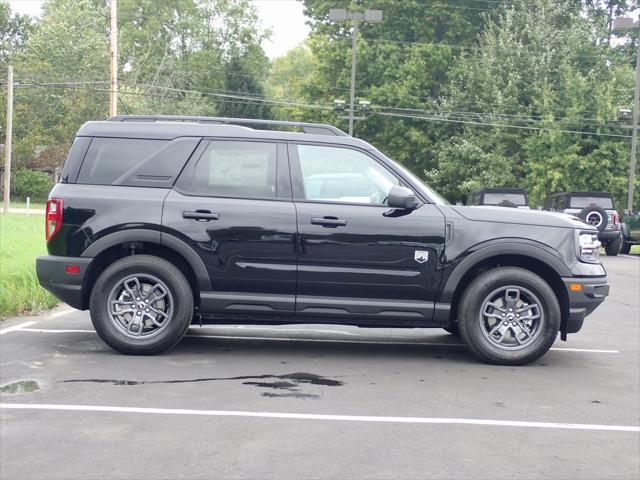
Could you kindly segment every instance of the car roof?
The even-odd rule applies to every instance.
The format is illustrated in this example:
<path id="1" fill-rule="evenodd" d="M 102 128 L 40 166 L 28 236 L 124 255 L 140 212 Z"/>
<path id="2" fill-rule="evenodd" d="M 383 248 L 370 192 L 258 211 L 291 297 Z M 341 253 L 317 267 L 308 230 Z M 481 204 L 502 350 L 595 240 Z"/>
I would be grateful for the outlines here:
<path id="1" fill-rule="evenodd" d="M 90 121 L 81 126 L 76 136 L 86 137 L 128 138 L 170 140 L 180 137 L 215 137 L 237 139 L 273 140 L 299 142 L 309 142 L 358 147 L 367 150 L 374 150 L 373 146 L 361 140 L 348 136 L 314 134 L 273 130 L 261 130 L 238 125 L 200 123 L 180 121 L 130 122 L 111 121 Z"/>
<path id="2" fill-rule="evenodd" d="M 572 192 L 556 192 L 548 195 L 548 197 L 563 196 L 591 196 L 602 197 L 613 198 L 612 194 L 607 192 L 589 191 L 574 191 Z"/>
<path id="3" fill-rule="evenodd" d="M 523 188 L 507 187 L 504 187 L 500 188 L 487 188 L 478 190 L 473 193 L 521 193 L 526 195 L 527 194 L 526 190 L 522 189 Z"/>

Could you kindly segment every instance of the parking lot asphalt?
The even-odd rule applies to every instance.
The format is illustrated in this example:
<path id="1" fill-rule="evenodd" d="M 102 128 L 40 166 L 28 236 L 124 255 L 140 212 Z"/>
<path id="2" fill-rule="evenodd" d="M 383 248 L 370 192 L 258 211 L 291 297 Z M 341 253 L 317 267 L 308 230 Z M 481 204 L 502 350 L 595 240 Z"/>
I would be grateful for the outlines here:
<path id="1" fill-rule="evenodd" d="M 0 323 L 0 478 L 5 479 L 182 478 L 303 479 L 531 478 L 640 479 L 640 256 L 603 257 L 611 285 L 611 296 L 586 322 L 584 328 L 531 365 L 523 367 L 499 367 L 480 363 L 464 348 L 459 339 L 439 330 L 366 329 L 326 325 L 195 327 L 173 351 L 154 357 L 132 357 L 114 353 L 97 338 L 87 314 L 63 306 L 41 317 L 24 317 Z"/>

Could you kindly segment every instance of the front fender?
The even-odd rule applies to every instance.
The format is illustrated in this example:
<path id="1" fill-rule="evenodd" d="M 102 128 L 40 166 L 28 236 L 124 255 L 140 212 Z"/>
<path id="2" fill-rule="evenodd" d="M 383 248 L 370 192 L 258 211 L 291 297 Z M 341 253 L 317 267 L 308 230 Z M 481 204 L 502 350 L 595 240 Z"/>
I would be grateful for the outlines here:
<path id="1" fill-rule="evenodd" d="M 493 257 L 508 255 L 530 258 L 543 263 L 557 273 L 559 277 L 571 277 L 572 273 L 568 266 L 547 247 L 542 244 L 530 241 L 515 241 L 509 239 L 487 245 L 476 247 L 460 260 L 451 262 L 451 273 L 445 278 L 439 301 L 443 303 L 451 303 L 457 288 L 465 274 L 482 262 Z"/>

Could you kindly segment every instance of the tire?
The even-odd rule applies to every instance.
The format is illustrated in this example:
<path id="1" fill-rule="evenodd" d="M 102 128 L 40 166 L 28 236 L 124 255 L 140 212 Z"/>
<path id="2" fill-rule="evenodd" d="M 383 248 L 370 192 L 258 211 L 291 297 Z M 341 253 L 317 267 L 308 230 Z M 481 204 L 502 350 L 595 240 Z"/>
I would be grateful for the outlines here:
<path id="1" fill-rule="evenodd" d="M 526 269 L 514 267 L 501 267 L 483 273 L 472 281 L 462 295 L 459 306 L 458 324 L 462 338 L 473 353 L 482 360 L 488 363 L 502 365 L 523 365 L 538 359 L 547 352 L 554 342 L 560 327 L 561 315 L 558 301 L 552 289 L 542 278 Z M 516 297 L 515 290 L 520 303 L 509 303 Z M 514 317 L 519 309 L 522 318 L 519 320 Z M 496 335 L 500 335 L 504 345 L 499 343 Z M 491 301 L 492 305 L 499 306 L 500 310 L 486 304 Z M 522 311 L 526 304 L 530 306 L 530 310 Z M 531 329 L 521 328 L 520 325 L 531 326 Z M 488 317 L 482 315 L 484 306 Z M 530 338 L 522 337 L 527 332 Z M 535 319 L 537 310 L 539 319 Z M 508 308 L 514 308 L 512 313 Z M 508 325 L 504 327 L 504 320 Z"/>
<path id="2" fill-rule="evenodd" d="M 622 243 L 622 238 L 623 237 L 619 236 L 617 238 L 609 242 L 605 245 L 605 253 L 609 256 L 617 256 L 619 252 L 620 254 Z"/>
<path id="3" fill-rule="evenodd" d="M 184 336 L 192 321 L 194 306 L 193 294 L 189 282 L 180 270 L 173 264 L 161 258 L 148 255 L 135 255 L 118 260 L 106 269 L 98 278 L 91 293 L 90 302 L 90 312 L 93 325 L 100 338 L 109 346 L 115 350 L 125 354 L 142 355 L 154 355 L 175 346 Z"/>
<path id="4" fill-rule="evenodd" d="M 578 217 L 586 223 L 596 227 L 599 232 L 602 232 L 606 227 L 608 223 L 608 217 L 606 211 L 602 207 L 595 205 L 590 205 L 585 207 L 579 212 Z"/>
<path id="5" fill-rule="evenodd" d="M 630 254 L 631 249 L 632 245 L 630 242 L 624 241 L 623 241 L 620 249 L 620 253 L 625 254 Z"/>

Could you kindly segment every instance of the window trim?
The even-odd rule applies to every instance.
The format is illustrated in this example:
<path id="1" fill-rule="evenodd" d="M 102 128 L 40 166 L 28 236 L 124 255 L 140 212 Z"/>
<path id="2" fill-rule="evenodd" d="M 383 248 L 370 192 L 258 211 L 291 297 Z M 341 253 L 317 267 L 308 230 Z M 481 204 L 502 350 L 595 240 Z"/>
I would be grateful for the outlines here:
<path id="1" fill-rule="evenodd" d="M 249 200 L 272 201 L 292 201 L 291 184 L 286 152 L 286 146 L 284 142 L 280 140 L 270 139 L 261 139 L 230 137 L 203 137 L 200 143 L 178 177 L 172 189 L 185 196 L 194 197 L 217 198 Z M 192 180 L 196 165 L 208 148 L 211 143 L 216 142 L 226 142 L 241 143 L 264 143 L 275 144 L 276 148 L 276 192 L 274 197 L 251 197 L 220 195 L 208 195 L 203 193 L 195 192 L 192 184 Z"/>
<path id="2" fill-rule="evenodd" d="M 344 149 L 353 150 L 363 154 L 371 159 L 387 171 L 399 181 L 399 185 L 410 188 L 421 202 L 419 206 L 423 203 L 430 203 L 424 201 L 411 184 L 399 173 L 389 166 L 383 161 L 369 151 L 355 146 L 341 144 L 318 142 L 296 141 L 286 141 L 291 175 L 291 181 L 293 200 L 298 203 L 324 204 L 331 205 L 340 205 L 363 206 L 389 209 L 388 205 L 354 202 L 347 202 L 323 200 L 315 200 L 305 198 L 304 184 L 302 171 L 297 146 L 302 145 Z"/>

